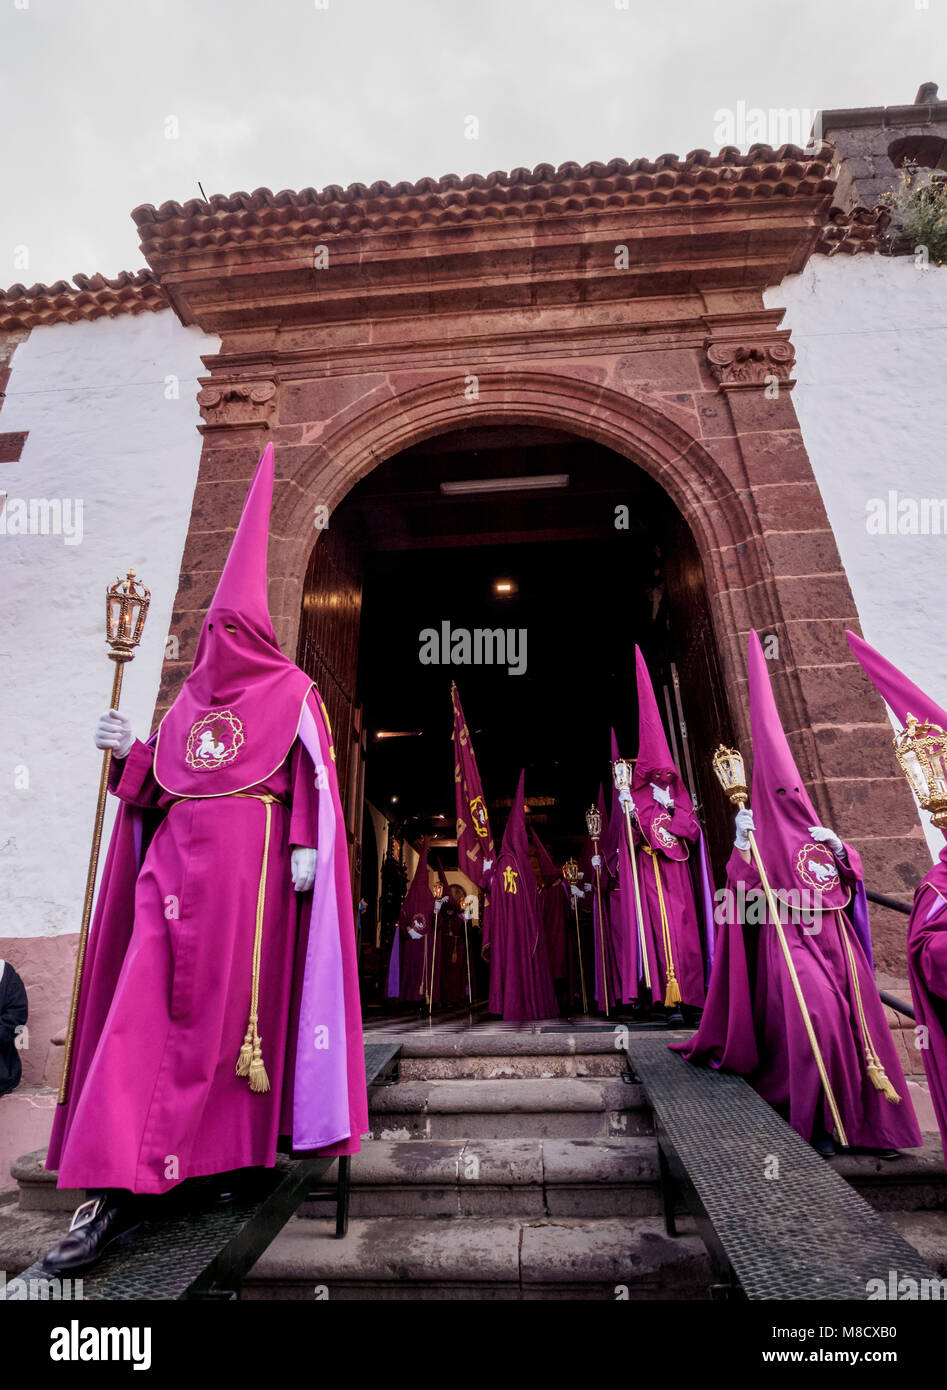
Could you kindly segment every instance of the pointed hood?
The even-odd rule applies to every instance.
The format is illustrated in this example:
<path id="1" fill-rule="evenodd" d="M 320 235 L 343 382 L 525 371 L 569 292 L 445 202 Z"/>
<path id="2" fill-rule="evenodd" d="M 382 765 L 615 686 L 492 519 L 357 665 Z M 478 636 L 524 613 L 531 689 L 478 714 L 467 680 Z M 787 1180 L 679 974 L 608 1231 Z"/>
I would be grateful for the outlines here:
<path id="1" fill-rule="evenodd" d="M 947 712 L 935 702 L 888 660 L 861 638 L 848 630 L 846 634 L 851 649 L 868 676 L 887 703 L 902 726 L 906 725 L 909 716 L 913 715 L 921 722 L 932 722 L 947 730 Z M 942 831 L 947 839 L 947 828 Z"/>
<path id="2" fill-rule="evenodd" d="M 915 715 L 920 722 L 932 722 L 947 730 L 947 713 L 896 667 L 863 639 L 848 630 L 846 634 L 851 649 L 870 679 L 892 710 L 903 727 L 909 715 Z"/>
<path id="3" fill-rule="evenodd" d="M 213 599 L 205 617 L 190 674 L 159 728 L 155 757 L 155 776 L 165 789 L 178 795 L 204 797 L 226 795 L 259 784 L 281 765 L 297 735 L 302 708 L 313 682 L 279 649 L 267 603 L 267 546 L 274 477 L 274 447 L 268 445 L 255 470 L 236 532 Z"/>
<path id="4" fill-rule="evenodd" d="M 750 802 L 754 814 L 755 836 L 772 888 L 780 896 L 790 891 L 822 894 L 817 904 L 824 908 L 843 907 L 849 899 L 849 889 L 841 884 L 834 857 L 825 846 L 812 840 L 808 830 L 820 822 L 795 763 L 776 705 L 766 661 L 757 633 L 751 629 L 748 641 L 748 664 L 750 715 L 753 743 L 753 763 Z"/>
<path id="5" fill-rule="evenodd" d="M 500 851 L 501 857 L 505 854 L 514 856 L 521 869 L 529 863 L 529 852 L 525 818 L 525 768 L 520 775 L 510 812 L 505 829 Z"/>
<path id="6" fill-rule="evenodd" d="M 561 876 L 561 872 L 547 849 L 534 829 L 530 827 L 529 834 L 535 849 L 540 878 L 544 887 L 556 882 Z"/>
<path id="7" fill-rule="evenodd" d="M 659 710 L 648 668 L 640 648 L 635 646 L 638 707 L 638 749 L 635 770 L 635 778 L 642 782 L 658 781 L 666 775 L 673 774 L 680 780 L 679 774 L 674 763 Z"/>
<path id="8" fill-rule="evenodd" d="M 429 881 L 429 840 L 425 836 L 420 847 L 418 862 L 399 914 L 399 925 L 410 926 L 415 917 L 421 917 L 426 928 L 433 910 L 434 900 Z"/>

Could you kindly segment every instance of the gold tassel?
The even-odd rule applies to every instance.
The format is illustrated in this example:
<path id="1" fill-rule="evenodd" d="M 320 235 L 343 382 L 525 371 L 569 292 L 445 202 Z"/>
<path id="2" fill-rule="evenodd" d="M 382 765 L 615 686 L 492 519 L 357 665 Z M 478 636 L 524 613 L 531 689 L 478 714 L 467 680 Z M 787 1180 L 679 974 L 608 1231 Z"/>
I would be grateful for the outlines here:
<path id="1" fill-rule="evenodd" d="M 262 1093 L 270 1091 L 270 1084 L 262 1058 L 260 1040 L 257 1036 L 249 1072 L 250 1079 L 249 1083 L 251 1092 Z"/>
<path id="2" fill-rule="evenodd" d="M 886 1100 L 897 1105 L 902 1099 L 888 1078 L 880 1061 L 868 1062 L 867 1069 L 870 1077 L 875 1087 L 882 1092 Z"/>
<path id="3" fill-rule="evenodd" d="M 236 1077 L 246 1077 L 250 1075 L 253 1050 L 252 1024 L 247 1030 L 238 1055 L 235 1071 Z"/>
<path id="4" fill-rule="evenodd" d="M 666 1008 L 681 1003 L 682 998 L 679 986 L 676 978 L 671 977 L 668 981 L 664 1003 Z"/>

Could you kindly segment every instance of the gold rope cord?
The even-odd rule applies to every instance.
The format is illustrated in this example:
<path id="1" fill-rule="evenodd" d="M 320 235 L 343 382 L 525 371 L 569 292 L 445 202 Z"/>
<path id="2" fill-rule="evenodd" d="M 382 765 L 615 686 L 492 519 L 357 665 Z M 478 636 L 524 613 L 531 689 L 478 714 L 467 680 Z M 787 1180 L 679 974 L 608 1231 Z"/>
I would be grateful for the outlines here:
<path id="1" fill-rule="evenodd" d="M 238 1055 L 235 1072 L 238 1077 L 248 1077 L 251 1092 L 262 1093 L 270 1091 L 270 1085 L 262 1057 L 261 1040 L 258 1030 L 258 1016 L 262 934 L 273 803 L 280 800 L 272 795 L 256 795 L 248 793 L 234 793 L 234 795 L 264 802 L 266 812 L 264 841 L 258 890 L 252 964 L 251 998 L 247 1030 Z"/>
<path id="2" fill-rule="evenodd" d="M 865 1014 L 857 970 L 857 965 L 848 932 L 848 922 L 841 910 L 835 909 L 840 935 L 843 942 L 852 983 L 862 1036 L 868 1074 L 875 1088 L 879 1090 L 890 1103 L 899 1104 L 902 1099 L 888 1078 L 873 1043 Z"/>
<path id="3" fill-rule="evenodd" d="M 657 854 L 655 850 L 647 849 L 652 859 L 658 896 L 667 968 L 666 973 L 667 986 L 664 1004 L 669 1007 L 681 1002 L 681 994 L 674 967 L 669 926 Z"/>

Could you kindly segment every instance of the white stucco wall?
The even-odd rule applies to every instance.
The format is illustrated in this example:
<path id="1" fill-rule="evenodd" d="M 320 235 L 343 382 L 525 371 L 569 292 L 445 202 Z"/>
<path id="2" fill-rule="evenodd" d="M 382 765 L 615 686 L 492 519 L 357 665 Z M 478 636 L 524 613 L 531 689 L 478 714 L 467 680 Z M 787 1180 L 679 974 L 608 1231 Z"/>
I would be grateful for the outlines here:
<path id="1" fill-rule="evenodd" d="M 783 325 L 791 330 L 797 357 L 793 397 L 803 436 L 836 538 L 866 638 L 940 703 L 947 705 L 947 623 L 943 607 L 947 534 L 870 534 L 868 511 L 889 513 L 889 493 L 896 492 L 896 502 L 947 499 L 947 266 L 920 270 L 912 258 L 813 256 L 804 271 L 767 292 L 766 307 L 786 307 Z M 943 848 L 943 837 L 922 817 L 934 857 Z"/>
<path id="2" fill-rule="evenodd" d="M 11 498 L 81 499 L 83 507 L 81 544 L 66 544 L 63 535 L 0 535 L 0 936 L 49 936 L 78 931 L 100 762 L 90 736 L 98 715 L 108 704 L 113 669 L 104 640 L 104 590 L 131 565 L 153 593 L 140 654 L 126 668 L 122 707 L 143 735 L 150 729 L 202 445 L 195 380 L 203 371 L 200 354 L 217 351 L 219 340 L 181 325 L 171 310 L 81 323 L 36 328 L 15 353 L 0 424 L 2 431 L 30 431 L 19 463 L 0 465 L 0 489 Z M 180 381 L 179 399 L 169 399 L 166 378 L 173 375 Z M 25 771 L 29 787 L 16 789 Z"/>

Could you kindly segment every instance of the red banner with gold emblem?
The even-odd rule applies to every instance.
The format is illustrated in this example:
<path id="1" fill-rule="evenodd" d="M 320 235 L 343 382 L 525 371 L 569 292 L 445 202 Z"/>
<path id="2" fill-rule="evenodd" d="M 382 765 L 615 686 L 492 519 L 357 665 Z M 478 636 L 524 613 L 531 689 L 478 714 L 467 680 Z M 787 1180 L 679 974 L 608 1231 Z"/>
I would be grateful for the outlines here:
<path id="1" fill-rule="evenodd" d="M 451 688 L 454 723 L 456 821 L 457 827 L 458 866 L 479 888 L 484 885 L 484 860 L 494 860 L 495 853 L 486 804 L 470 736 L 464 716 L 456 683 Z"/>

